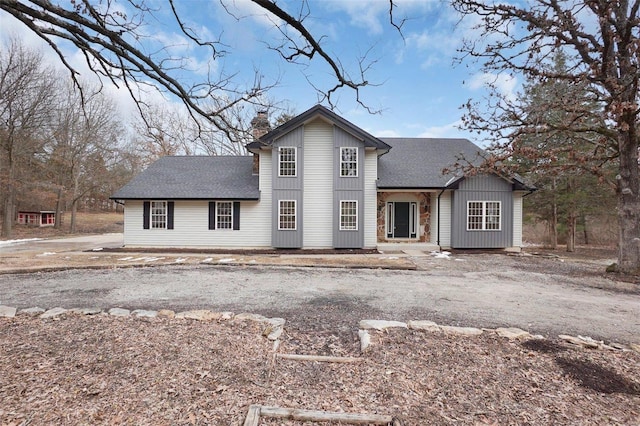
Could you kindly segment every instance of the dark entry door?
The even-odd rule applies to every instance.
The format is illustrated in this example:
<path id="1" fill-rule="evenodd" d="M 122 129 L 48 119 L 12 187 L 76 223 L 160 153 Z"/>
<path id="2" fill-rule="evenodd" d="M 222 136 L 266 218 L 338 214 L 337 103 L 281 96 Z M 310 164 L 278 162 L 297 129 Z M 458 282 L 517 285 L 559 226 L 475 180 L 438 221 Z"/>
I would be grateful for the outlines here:
<path id="1" fill-rule="evenodd" d="M 394 202 L 394 238 L 409 238 L 409 214 L 410 202 Z"/>

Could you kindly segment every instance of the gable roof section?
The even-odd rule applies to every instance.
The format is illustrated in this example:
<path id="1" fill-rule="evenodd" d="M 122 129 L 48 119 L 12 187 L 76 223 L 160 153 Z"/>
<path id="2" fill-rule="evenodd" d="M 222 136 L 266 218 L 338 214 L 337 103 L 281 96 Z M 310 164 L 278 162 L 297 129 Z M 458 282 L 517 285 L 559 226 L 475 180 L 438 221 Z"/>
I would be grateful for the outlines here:
<path id="1" fill-rule="evenodd" d="M 239 200 L 259 200 L 259 189 L 258 176 L 252 174 L 252 156 L 167 156 L 159 159 L 109 198 L 116 199 L 216 199 Z"/>
<path id="2" fill-rule="evenodd" d="M 377 138 L 343 118 L 323 106 L 318 104 L 306 111 L 274 129 L 264 135 L 257 141 L 252 142 L 246 145 L 248 150 L 252 151 L 271 146 L 273 142 L 294 129 L 318 117 L 321 117 L 339 127 L 364 142 L 365 147 L 369 147 L 384 151 L 388 151 L 390 147 L 382 140 Z"/>
<path id="3" fill-rule="evenodd" d="M 391 146 L 390 151 L 379 158 L 378 167 L 378 188 L 383 189 L 407 188 L 428 189 L 445 188 L 456 175 L 452 172 L 446 175 L 441 174 L 443 169 L 451 166 L 461 159 L 467 160 L 479 165 L 483 151 L 477 146 L 466 139 L 424 138 L 381 138 L 385 143 Z"/>

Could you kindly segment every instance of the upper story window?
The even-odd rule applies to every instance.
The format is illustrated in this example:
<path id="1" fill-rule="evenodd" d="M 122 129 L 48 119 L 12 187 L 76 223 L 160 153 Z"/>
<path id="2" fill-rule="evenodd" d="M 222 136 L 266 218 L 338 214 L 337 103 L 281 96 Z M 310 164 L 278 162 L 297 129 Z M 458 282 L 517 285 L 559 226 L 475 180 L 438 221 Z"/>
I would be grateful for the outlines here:
<path id="1" fill-rule="evenodd" d="M 340 177 L 358 177 L 358 147 L 340 147 Z"/>
<path id="2" fill-rule="evenodd" d="M 297 172 L 296 171 L 296 147 L 279 147 L 278 152 L 278 176 L 288 176 L 295 177 Z"/>
<path id="3" fill-rule="evenodd" d="M 165 229 L 167 226 L 167 201 L 151 201 L 151 229 Z"/>
<path id="4" fill-rule="evenodd" d="M 469 201 L 467 205 L 467 230 L 501 230 L 501 203 L 498 201 Z"/>

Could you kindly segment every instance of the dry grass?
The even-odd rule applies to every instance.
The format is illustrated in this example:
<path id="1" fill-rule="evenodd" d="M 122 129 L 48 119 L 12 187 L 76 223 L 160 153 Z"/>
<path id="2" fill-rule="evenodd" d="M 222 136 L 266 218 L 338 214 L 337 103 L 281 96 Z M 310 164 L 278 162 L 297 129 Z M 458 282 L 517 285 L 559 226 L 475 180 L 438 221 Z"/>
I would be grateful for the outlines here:
<path id="1" fill-rule="evenodd" d="M 104 233 L 123 232 L 124 217 L 122 212 L 78 212 L 76 217 L 77 223 L 76 234 L 97 234 Z M 33 238 L 44 238 L 66 236 L 70 234 L 70 229 L 71 213 L 64 213 L 60 228 L 55 230 L 53 227 L 38 227 L 14 224 L 12 239 Z"/>

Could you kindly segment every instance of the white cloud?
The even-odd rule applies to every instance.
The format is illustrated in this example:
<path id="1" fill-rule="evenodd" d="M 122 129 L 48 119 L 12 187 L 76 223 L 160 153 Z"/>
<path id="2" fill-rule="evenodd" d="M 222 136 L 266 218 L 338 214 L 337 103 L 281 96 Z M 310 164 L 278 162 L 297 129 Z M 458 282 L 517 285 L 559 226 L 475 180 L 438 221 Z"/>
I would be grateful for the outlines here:
<path id="1" fill-rule="evenodd" d="M 504 73 L 498 74 L 485 72 L 474 75 L 469 82 L 469 88 L 472 90 L 477 90 L 488 87 L 497 90 L 500 94 L 509 99 L 514 99 L 516 95 L 515 90 L 518 84 L 517 78 L 511 75 Z"/>
<path id="2" fill-rule="evenodd" d="M 459 120 L 455 121 L 441 126 L 435 126 L 429 127 L 422 131 L 418 136 L 419 137 L 427 138 L 460 137 L 466 137 L 461 135 L 460 127 L 463 121 Z"/>

